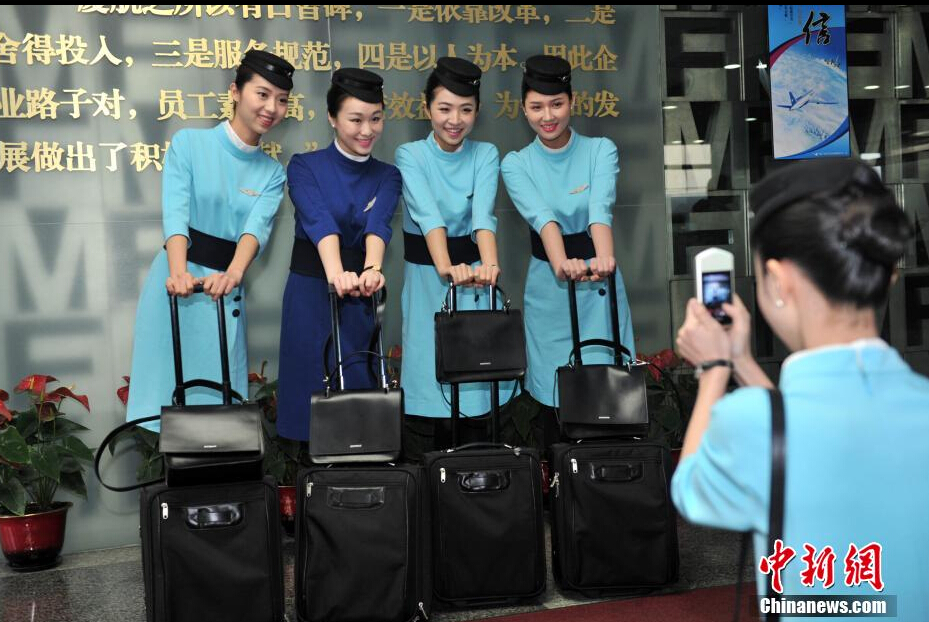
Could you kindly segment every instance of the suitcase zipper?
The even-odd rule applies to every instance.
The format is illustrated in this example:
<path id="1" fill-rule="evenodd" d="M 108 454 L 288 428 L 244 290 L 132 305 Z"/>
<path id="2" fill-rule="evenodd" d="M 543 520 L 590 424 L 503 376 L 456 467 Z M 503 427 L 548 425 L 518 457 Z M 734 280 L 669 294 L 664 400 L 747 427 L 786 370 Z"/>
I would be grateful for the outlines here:
<path id="1" fill-rule="evenodd" d="M 310 498 L 312 495 L 313 482 L 308 482 L 306 486 L 306 498 Z"/>
<path id="2" fill-rule="evenodd" d="M 571 460 L 572 470 L 573 475 L 578 473 L 578 466 L 577 459 L 573 458 Z"/>
<path id="3" fill-rule="evenodd" d="M 161 504 L 162 514 L 162 518 L 163 520 L 167 520 L 169 515 L 168 503 L 163 503 Z"/>
<path id="4" fill-rule="evenodd" d="M 440 482 L 445 484 L 446 480 L 446 470 L 443 466 L 443 468 L 440 468 Z"/>
<path id="5" fill-rule="evenodd" d="M 429 618 L 425 611 L 423 602 L 418 602 L 418 611 L 422 614 L 422 618 L 417 614 L 412 622 L 416 622 L 421 619 L 428 622 Z"/>
<path id="6" fill-rule="evenodd" d="M 554 489 L 556 498 L 560 497 L 560 485 L 559 474 L 560 473 L 556 472 L 553 478 L 550 486 Z"/>

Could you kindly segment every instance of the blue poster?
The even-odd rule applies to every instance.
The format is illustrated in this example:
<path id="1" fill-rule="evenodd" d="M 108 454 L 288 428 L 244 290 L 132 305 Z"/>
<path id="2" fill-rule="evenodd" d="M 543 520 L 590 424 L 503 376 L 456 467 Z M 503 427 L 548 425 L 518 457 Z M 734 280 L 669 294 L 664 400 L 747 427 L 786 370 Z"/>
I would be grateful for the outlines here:
<path id="1" fill-rule="evenodd" d="M 774 154 L 775 159 L 805 159 L 821 157 L 850 156 L 845 14 L 845 5 L 768 5 L 769 52 L 769 66 L 771 90 Z"/>

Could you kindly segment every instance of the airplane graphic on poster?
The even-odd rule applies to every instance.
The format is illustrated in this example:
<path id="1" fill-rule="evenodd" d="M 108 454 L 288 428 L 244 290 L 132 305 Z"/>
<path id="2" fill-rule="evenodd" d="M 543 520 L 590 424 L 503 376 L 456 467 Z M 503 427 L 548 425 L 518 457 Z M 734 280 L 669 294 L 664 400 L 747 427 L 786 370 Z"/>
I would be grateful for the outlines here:
<path id="1" fill-rule="evenodd" d="M 800 110 L 809 104 L 826 105 L 835 105 L 839 102 L 831 101 L 822 101 L 813 99 L 813 89 L 807 91 L 799 96 L 795 96 L 793 92 L 789 90 L 790 104 L 776 104 L 778 107 L 786 109 L 790 111 L 796 111 Z"/>

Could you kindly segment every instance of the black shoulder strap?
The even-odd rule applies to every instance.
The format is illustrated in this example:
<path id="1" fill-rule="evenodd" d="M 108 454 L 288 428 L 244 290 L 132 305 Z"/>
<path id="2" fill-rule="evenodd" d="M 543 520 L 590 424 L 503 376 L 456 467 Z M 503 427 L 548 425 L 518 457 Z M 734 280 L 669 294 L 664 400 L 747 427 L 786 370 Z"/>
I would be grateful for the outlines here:
<path id="1" fill-rule="evenodd" d="M 782 394 L 776 388 L 768 390 L 771 407 L 771 471 L 767 552 L 774 552 L 776 539 L 783 540 L 785 495 L 785 470 L 786 452 L 785 433 L 786 429 L 785 412 Z M 735 622 L 739 621 L 741 606 L 742 576 L 750 540 L 751 532 L 743 533 L 740 549 L 737 574 L 736 603 L 734 615 Z M 767 622 L 779 622 L 779 614 L 771 613 L 766 616 Z M 766 595 L 769 599 L 776 596 L 769 580 Z"/>
<path id="2" fill-rule="evenodd" d="M 770 486 L 768 543 L 767 548 L 768 553 L 775 551 L 775 540 L 783 540 L 784 532 L 785 488 L 785 464 L 786 454 L 785 431 L 786 425 L 783 395 L 775 388 L 769 390 L 769 394 L 771 406 L 771 424 L 772 428 L 771 441 L 771 477 Z M 767 594 L 768 598 L 774 598 L 775 594 L 770 582 L 768 582 Z M 768 622 L 776 622 L 780 617 L 775 614 L 769 614 L 767 618 Z"/>

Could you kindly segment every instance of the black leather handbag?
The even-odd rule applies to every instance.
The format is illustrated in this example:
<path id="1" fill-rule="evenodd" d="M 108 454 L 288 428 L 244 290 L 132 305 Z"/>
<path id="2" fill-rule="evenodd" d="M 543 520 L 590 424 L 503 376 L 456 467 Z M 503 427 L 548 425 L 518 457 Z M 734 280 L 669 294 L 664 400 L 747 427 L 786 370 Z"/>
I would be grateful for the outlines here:
<path id="1" fill-rule="evenodd" d="M 631 356 L 629 350 L 620 345 L 615 276 L 609 276 L 609 295 L 613 340 L 595 339 L 580 341 L 575 281 L 568 282 L 573 348 L 568 364 L 557 369 L 559 397 L 559 418 L 562 434 L 572 439 L 647 436 L 649 425 L 645 379 L 647 364 L 623 362 L 623 355 Z M 614 364 L 584 365 L 581 350 L 589 345 L 612 348 L 614 356 Z"/>
<path id="2" fill-rule="evenodd" d="M 171 487 L 244 481 L 261 481 L 263 474 L 264 443 L 261 422 L 261 413 L 258 405 L 245 403 L 231 388 L 223 297 L 219 297 L 216 302 L 222 378 L 221 384 L 206 379 L 183 380 L 177 297 L 171 296 L 171 318 L 176 384 L 173 406 L 162 407 L 159 451 L 164 454 L 166 483 Z M 210 388 L 220 391 L 223 397 L 223 405 L 204 405 L 186 406 L 185 401 L 185 390 L 197 386 Z M 198 285 L 194 291 L 201 292 L 203 287 Z M 240 403 L 232 404 L 233 395 Z"/>
<path id="3" fill-rule="evenodd" d="M 231 387 L 223 297 L 218 298 L 216 302 L 222 378 L 221 382 L 203 379 L 184 380 L 181 353 L 179 318 L 177 298 L 170 296 L 170 308 L 176 385 L 172 405 L 162 407 L 161 415 L 128 422 L 111 431 L 98 449 L 95 461 L 95 470 L 100 480 L 99 464 L 104 450 L 126 430 L 145 422 L 161 420 L 158 451 L 164 455 L 165 482 L 170 487 L 177 487 L 250 481 L 261 481 L 263 476 L 264 438 L 261 421 L 262 416 L 258 405 L 245 402 Z M 196 405 L 186 406 L 185 391 L 193 387 L 206 387 L 222 393 L 223 404 Z M 161 481 L 155 480 L 125 487 L 110 486 L 101 480 L 101 485 L 115 491 L 128 491 Z M 202 285 L 197 285 L 193 292 L 202 293 Z M 240 403 L 233 405 L 233 398 Z"/>
<path id="4" fill-rule="evenodd" d="M 372 297 L 375 320 L 375 330 L 372 341 L 377 351 L 361 351 L 352 353 L 343 358 L 339 331 L 340 317 L 339 299 L 330 285 L 330 305 L 332 320 L 332 335 L 336 356 L 335 372 L 329 372 L 328 357 L 324 354 L 324 361 L 326 389 L 312 394 L 309 439 L 309 455 L 314 464 L 377 462 L 392 462 L 398 459 L 401 448 L 401 429 L 404 406 L 402 388 L 390 389 L 387 382 L 380 328 L 380 320 L 387 297 L 382 292 Z M 380 387 L 371 389 L 345 390 L 342 369 L 344 362 L 349 358 L 362 355 L 375 357 L 379 359 Z"/>
<path id="5" fill-rule="evenodd" d="M 435 347 L 436 377 L 439 382 L 456 383 L 480 382 L 521 379 L 526 373 L 526 346 L 522 313 L 517 309 L 510 309 L 510 302 L 501 288 L 491 287 L 491 308 L 487 310 L 456 310 L 456 286 L 451 284 L 442 311 L 435 313 Z M 505 302 L 502 310 L 496 310 L 496 291 L 502 293 Z"/>

